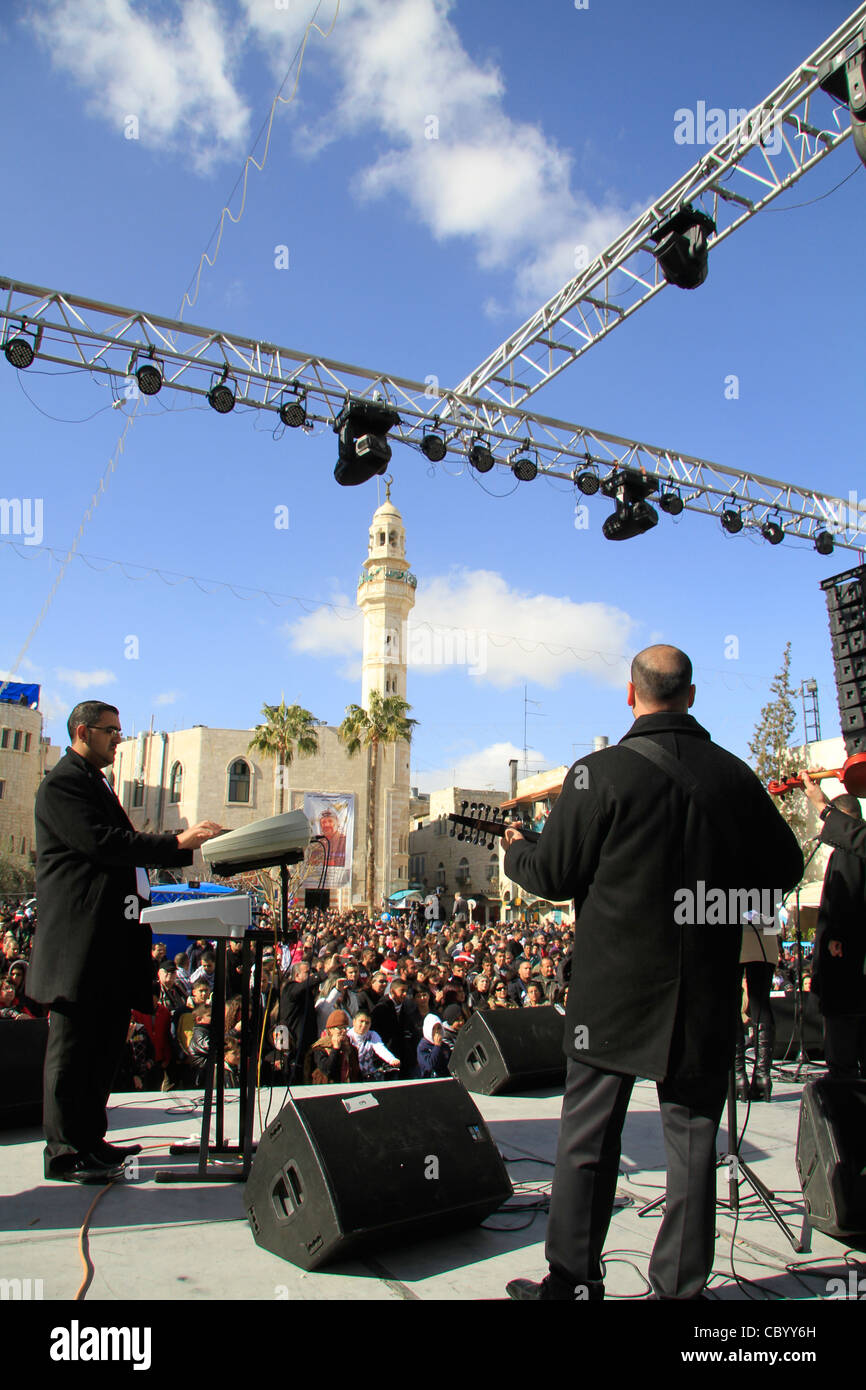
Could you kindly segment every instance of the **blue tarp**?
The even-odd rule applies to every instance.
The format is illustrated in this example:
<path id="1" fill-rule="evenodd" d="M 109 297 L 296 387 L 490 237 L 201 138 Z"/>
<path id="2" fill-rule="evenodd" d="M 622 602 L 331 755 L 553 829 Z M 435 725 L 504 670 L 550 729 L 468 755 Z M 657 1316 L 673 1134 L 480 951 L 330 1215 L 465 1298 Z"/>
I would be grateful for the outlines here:
<path id="1" fill-rule="evenodd" d="M 191 888 L 187 883 L 176 883 L 151 885 L 151 901 L 154 906 L 200 898 L 237 892 L 237 890 L 228 885 L 212 883 L 203 883 L 197 888 Z M 196 936 L 184 935 L 169 935 L 163 932 L 153 932 L 153 941 L 165 943 L 168 957 L 173 959 L 178 953 L 187 951 L 190 941 L 195 940 Z"/>
<path id="2" fill-rule="evenodd" d="M 0 700 L 7 703 L 24 704 L 30 707 L 38 706 L 40 695 L 40 686 L 36 684 L 28 684 L 9 682 L 5 686 L 0 694 Z"/>

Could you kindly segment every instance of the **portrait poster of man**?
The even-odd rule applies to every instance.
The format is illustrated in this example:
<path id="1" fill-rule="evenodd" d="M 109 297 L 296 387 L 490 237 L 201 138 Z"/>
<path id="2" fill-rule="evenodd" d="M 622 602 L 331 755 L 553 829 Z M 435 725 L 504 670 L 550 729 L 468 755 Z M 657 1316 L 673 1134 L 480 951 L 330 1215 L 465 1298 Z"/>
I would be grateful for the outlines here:
<path id="1" fill-rule="evenodd" d="M 337 888 L 350 885 L 354 830 L 354 794 L 329 794 L 305 793 L 303 811 L 310 822 L 312 836 L 323 836 L 329 847 L 328 868 L 325 875 L 323 888 Z M 311 854 L 312 869 L 305 880 L 306 885 L 318 884 L 321 880 L 322 864 L 320 853 L 313 850 Z"/>

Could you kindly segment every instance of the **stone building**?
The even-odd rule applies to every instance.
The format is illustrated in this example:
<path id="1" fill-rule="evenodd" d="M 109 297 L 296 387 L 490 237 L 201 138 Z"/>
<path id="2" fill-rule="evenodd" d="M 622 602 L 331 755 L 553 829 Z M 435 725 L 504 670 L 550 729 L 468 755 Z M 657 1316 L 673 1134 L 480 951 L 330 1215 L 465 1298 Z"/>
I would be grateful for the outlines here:
<path id="1" fill-rule="evenodd" d="M 18 685 L 8 684 L 0 704 L 0 860 L 22 877 L 22 886 L 32 884 L 35 871 L 35 843 L 34 802 L 41 779 L 60 757 L 62 751 L 42 735 L 43 716 L 38 708 L 39 686 L 27 687 L 28 696 L 17 696 Z M 28 704 L 19 702 L 35 694 Z"/>
<path id="2" fill-rule="evenodd" d="M 447 820 L 450 813 L 462 814 L 464 801 L 497 808 L 505 800 L 506 792 L 466 789 L 453 786 L 430 793 L 427 815 L 413 819 L 413 827 L 409 835 L 409 876 L 412 883 L 423 886 L 426 894 L 440 890 L 440 900 L 449 915 L 458 889 L 466 899 L 473 899 L 477 905 L 473 913 L 474 921 L 498 920 L 500 913 L 500 860 L 498 846 L 489 847 L 489 835 L 473 844 L 475 835 Z M 461 828 L 465 838 L 460 839 Z"/>
<path id="3" fill-rule="evenodd" d="M 215 819 L 230 830 L 279 813 L 281 803 L 275 761 L 247 749 L 254 730 L 216 729 L 200 725 L 182 731 L 143 733 L 120 744 L 114 763 L 114 783 L 123 806 L 137 828 L 157 831 L 184 828 L 203 819 Z M 407 567 L 403 521 L 389 495 L 375 513 L 369 530 L 368 553 L 358 587 L 358 603 L 364 615 L 362 705 L 367 707 L 371 690 L 406 698 L 405 624 L 414 602 L 416 580 Z M 333 724 L 318 725 L 319 753 L 294 759 L 283 772 L 282 809 L 303 809 L 305 792 L 354 796 L 354 837 L 350 886 L 333 890 L 331 902 L 342 908 L 364 900 L 369 762 L 368 749 L 349 758 Z M 380 748 L 377 779 L 375 903 L 408 887 L 408 837 L 410 790 L 409 744 L 404 741 Z M 200 856 L 195 856 L 199 874 L 205 877 Z"/>

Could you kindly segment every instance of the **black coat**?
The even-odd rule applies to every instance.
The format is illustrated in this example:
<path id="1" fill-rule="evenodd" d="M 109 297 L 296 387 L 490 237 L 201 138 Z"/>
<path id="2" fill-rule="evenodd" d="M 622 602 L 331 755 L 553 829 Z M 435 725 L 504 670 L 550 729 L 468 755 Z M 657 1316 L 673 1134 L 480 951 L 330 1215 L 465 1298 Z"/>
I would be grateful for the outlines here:
<path id="1" fill-rule="evenodd" d="M 800 880 L 804 861 L 798 843 L 754 773 L 743 762 L 711 742 L 709 734 L 688 714 L 656 713 L 636 719 L 621 744 L 589 755 L 570 770 L 537 844 L 518 841 L 505 852 L 505 874 L 535 894 L 553 901 L 575 899 L 576 924 L 564 1043 L 567 1055 L 598 1068 L 655 1079 L 718 1076 L 728 1070 L 733 1053 L 739 991 L 740 913 L 730 925 L 679 924 L 683 889 L 694 894 L 696 910 L 701 897 L 700 880 L 708 887 L 787 890 Z M 697 804 L 664 772 L 623 746 L 634 736 L 650 736 L 679 759 L 707 792 L 717 816 L 737 845 L 736 863 Z"/>
<path id="2" fill-rule="evenodd" d="M 128 999 L 130 1007 L 151 1013 L 151 930 L 138 921 L 141 902 L 136 893 L 136 866 L 176 867 L 192 863 L 193 852 L 180 850 L 176 835 L 137 833 L 99 770 L 70 748 L 40 784 L 35 803 L 38 921 L 27 987 L 38 1000 L 51 1006 L 63 1002 L 100 1005 L 108 988 L 116 999 Z"/>
<path id="3" fill-rule="evenodd" d="M 866 953 L 866 858 L 861 858 L 846 850 L 837 848 L 830 857 L 825 875 L 816 935 L 812 981 L 812 991 L 818 996 L 821 1012 L 826 1016 L 866 1013 L 866 978 L 864 974 L 864 957 Z M 828 943 L 832 940 L 841 942 L 842 957 L 829 954 Z M 858 822 L 847 816 L 856 827 Z"/>

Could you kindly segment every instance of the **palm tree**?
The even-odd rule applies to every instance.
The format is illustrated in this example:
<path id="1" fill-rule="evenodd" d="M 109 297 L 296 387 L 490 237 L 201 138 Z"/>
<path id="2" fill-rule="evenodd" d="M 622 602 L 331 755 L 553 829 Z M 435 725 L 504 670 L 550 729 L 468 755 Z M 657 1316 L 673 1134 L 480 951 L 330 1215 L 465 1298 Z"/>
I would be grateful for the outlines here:
<path id="1" fill-rule="evenodd" d="M 279 706 L 263 705 L 262 712 L 267 722 L 256 726 L 253 737 L 248 745 L 248 750 L 276 759 L 279 794 L 279 815 L 283 812 L 284 775 L 283 768 L 292 762 L 295 751 L 301 756 L 315 755 L 319 750 L 318 737 L 315 727 L 317 721 L 311 713 L 298 705 L 286 706 L 284 696 Z"/>
<path id="2" fill-rule="evenodd" d="M 364 746 L 370 749 L 367 809 L 366 887 L 367 910 L 372 911 L 374 905 L 375 831 L 378 764 L 379 749 L 381 745 L 393 744 L 401 740 L 410 741 L 416 720 L 407 718 L 407 711 L 412 707 L 399 696 L 383 696 L 378 690 L 371 690 L 369 700 L 369 710 L 354 704 L 347 707 L 346 716 L 338 728 L 338 735 L 352 757 Z"/>

